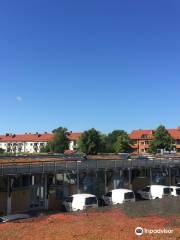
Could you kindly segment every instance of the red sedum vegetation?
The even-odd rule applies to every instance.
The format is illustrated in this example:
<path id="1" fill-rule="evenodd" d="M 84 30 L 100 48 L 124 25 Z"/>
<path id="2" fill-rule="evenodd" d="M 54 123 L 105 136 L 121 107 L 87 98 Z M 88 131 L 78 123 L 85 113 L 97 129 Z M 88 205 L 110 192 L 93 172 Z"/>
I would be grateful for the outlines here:
<path id="1" fill-rule="evenodd" d="M 180 216 L 166 216 L 168 217 L 153 216 L 133 218 L 129 217 L 123 213 L 118 209 L 113 209 L 108 211 L 102 212 L 93 212 L 73 214 L 56 214 L 17 222 L 4 224 L 0 225 L 0 240 L 41 240 L 89 240 L 119 240 L 148 239 L 164 239 L 162 240 L 171 239 L 180 239 Z M 135 228 L 139 226 L 150 229 L 154 229 L 165 228 L 174 230 L 173 234 L 157 234 L 140 236 L 136 236 L 134 232 Z"/>

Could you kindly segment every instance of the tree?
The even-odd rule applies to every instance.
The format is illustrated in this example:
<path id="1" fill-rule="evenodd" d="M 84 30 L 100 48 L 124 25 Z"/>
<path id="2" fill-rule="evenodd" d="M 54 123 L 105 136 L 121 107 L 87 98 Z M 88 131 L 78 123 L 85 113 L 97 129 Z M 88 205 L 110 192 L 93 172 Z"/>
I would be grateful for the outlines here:
<path id="1" fill-rule="evenodd" d="M 107 152 L 115 153 L 116 152 L 131 152 L 130 140 L 127 133 L 123 130 L 114 130 L 113 132 L 108 134 L 107 138 L 106 149 Z"/>
<path id="2" fill-rule="evenodd" d="M 160 125 L 153 134 L 153 139 L 150 144 L 149 152 L 156 154 L 158 149 L 162 149 L 166 151 L 169 151 L 173 149 L 174 145 L 174 140 L 166 129 L 165 126 L 161 125 Z"/>
<path id="3" fill-rule="evenodd" d="M 54 137 L 53 138 L 42 151 L 46 152 L 59 153 L 65 153 L 63 152 L 69 148 L 69 141 L 67 137 L 67 129 L 62 127 L 60 127 L 58 128 L 53 130 L 52 132 L 54 133 Z"/>
<path id="4" fill-rule="evenodd" d="M 93 128 L 89 130 L 84 132 L 81 136 L 79 142 L 79 147 L 82 152 L 87 154 L 90 155 L 96 155 L 98 153 L 103 151 L 105 142 L 104 141 L 104 135 L 103 135 L 98 131 L 95 129 Z"/>
<path id="5" fill-rule="evenodd" d="M 119 136 L 118 136 L 117 140 L 114 144 L 113 147 L 116 153 L 130 153 L 132 152 L 132 148 L 130 144 L 130 140 L 129 139 L 128 134 L 125 133 L 123 134 Z"/>
<path id="6" fill-rule="evenodd" d="M 0 154 L 2 154 L 6 151 L 4 149 L 0 148 Z"/>

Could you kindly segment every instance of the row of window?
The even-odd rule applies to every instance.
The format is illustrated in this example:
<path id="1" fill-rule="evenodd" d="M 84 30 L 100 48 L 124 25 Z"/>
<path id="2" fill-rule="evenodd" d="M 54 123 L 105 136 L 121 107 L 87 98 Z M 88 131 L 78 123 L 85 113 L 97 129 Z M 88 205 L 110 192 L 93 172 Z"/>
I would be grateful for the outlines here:
<path id="1" fill-rule="evenodd" d="M 139 144 L 142 145 L 146 145 L 150 144 L 151 140 L 146 140 L 144 141 L 140 141 Z M 180 140 L 176 140 L 175 142 L 174 140 L 174 144 L 180 144 Z M 138 144 L 138 140 L 133 140 L 132 143 L 134 144 Z"/>
<path id="2" fill-rule="evenodd" d="M 143 149 L 140 149 L 140 152 L 143 153 L 147 153 L 149 149 L 147 148 Z M 175 149 L 177 153 L 180 153 L 180 148 L 177 148 Z M 132 151 L 137 152 L 138 152 L 138 149 L 136 148 Z"/>
<path id="3" fill-rule="evenodd" d="M 28 143 L 3 143 L 5 144 L 1 143 L 0 142 L 0 147 L 4 145 L 5 146 L 19 146 L 28 145 Z M 39 146 L 37 145 L 44 146 L 45 144 L 46 143 L 41 143 L 37 142 L 35 143 L 29 143 L 30 146 Z"/>

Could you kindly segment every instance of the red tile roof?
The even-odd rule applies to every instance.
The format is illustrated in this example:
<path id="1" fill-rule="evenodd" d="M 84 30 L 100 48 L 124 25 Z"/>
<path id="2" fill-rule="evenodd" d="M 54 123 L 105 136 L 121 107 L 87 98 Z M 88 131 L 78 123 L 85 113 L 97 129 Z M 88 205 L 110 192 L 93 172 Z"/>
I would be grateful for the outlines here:
<path id="1" fill-rule="evenodd" d="M 51 141 L 54 135 L 53 133 L 46 133 L 40 134 L 42 133 L 39 133 L 35 134 L 18 134 L 4 135 L 0 135 L 0 142 L 46 142 Z M 73 141 L 78 140 L 81 134 L 82 133 L 76 133 L 70 132 L 68 135 L 69 140 Z"/>
<path id="2" fill-rule="evenodd" d="M 151 140 L 153 137 L 153 130 L 133 130 L 131 134 L 129 135 L 130 139 L 134 139 L 138 140 L 143 139 Z M 170 134 L 173 138 L 177 140 L 178 139 L 180 139 L 180 129 L 179 127 L 175 129 L 167 129 Z"/>
<path id="3" fill-rule="evenodd" d="M 74 141 L 78 140 L 80 138 L 81 134 L 80 132 L 70 132 L 68 136 L 69 140 L 73 140 Z"/>
<path id="4" fill-rule="evenodd" d="M 152 138 L 153 130 L 133 130 L 131 134 L 129 135 L 130 139 L 138 139 L 136 140 L 141 139 L 147 139 L 151 140 Z"/>
<path id="5" fill-rule="evenodd" d="M 179 138 L 180 140 L 180 128 L 179 127 L 175 129 L 168 129 L 168 131 L 173 138 L 178 140 Z"/>

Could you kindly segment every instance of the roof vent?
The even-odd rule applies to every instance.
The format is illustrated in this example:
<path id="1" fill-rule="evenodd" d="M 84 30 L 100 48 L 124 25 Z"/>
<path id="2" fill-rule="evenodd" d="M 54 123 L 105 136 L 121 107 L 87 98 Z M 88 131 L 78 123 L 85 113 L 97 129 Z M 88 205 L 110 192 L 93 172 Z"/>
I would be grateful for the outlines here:
<path id="1" fill-rule="evenodd" d="M 9 133 L 6 133 L 6 137 L 9 136 Z"/>
<path id="2" fill-rule="evenodd" d="M 44 134 L 47 134 L 47 132 L 44 132 Z"/>

